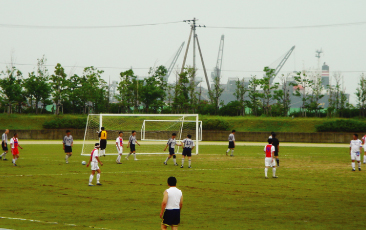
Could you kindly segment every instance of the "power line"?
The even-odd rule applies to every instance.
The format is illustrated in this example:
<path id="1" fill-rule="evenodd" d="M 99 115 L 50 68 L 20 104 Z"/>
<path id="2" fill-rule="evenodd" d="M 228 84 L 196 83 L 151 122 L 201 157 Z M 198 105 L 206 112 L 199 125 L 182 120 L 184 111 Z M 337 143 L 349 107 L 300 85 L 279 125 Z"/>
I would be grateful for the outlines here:
<path id="1" fill-rule="evenodd" d="M 278 30 L 285 29 L 298 29 L 315 28 L 334 27 L 346 26 L 365 25 L 366 23 L 366 21 L 362 21 L 364 22 L 357 22 L 345 23 L 331 24 L 315 25 L 297 26 L 293 26 L 275 27 L 277 26 L 271 27 L 234 27 L 214 26 L 206 26 L 206 28 L 217 29 L 235 29 L 254 30 L 275 30 L 280 29 Z"/>
<path id="2" fill-rule="evenodd" d="M 136 27 L 151 26 L 162 25 L 180 23 L 184 21 L 175 21 L 173 22 L 154 23 L 144 24 L 124 25 L 104 26 L 53 26 L 33 25 L 26 25 L 6 24 L 0 24 L 0 27 L 21 29 L 25 28 L 34 29 L 108 29 L 117 28 Z"/>

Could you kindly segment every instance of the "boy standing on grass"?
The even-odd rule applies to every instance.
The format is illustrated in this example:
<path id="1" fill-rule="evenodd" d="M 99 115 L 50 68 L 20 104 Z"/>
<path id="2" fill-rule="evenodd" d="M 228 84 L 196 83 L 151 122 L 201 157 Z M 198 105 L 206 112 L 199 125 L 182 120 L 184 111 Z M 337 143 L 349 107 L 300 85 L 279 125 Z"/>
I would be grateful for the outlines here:
<path id="1" fill-rule="evenodd" d="M 100 139 L 100 155 L 103 155 L 105 158 L 105 150 L 107 146 L 107 132 L 104 127 L 101 127 L 101 131 L 100 131 L 98 136 Z"/>
<path id="2" fill-rule="evenodd" d="M 99 159 L 98 150 L 100 147 L 99 143 L 95 143 L 95 147 L 93 151 L 91 152 L 91 156 L 89 161 L 86 167 L 89 167 L 89 164 L 91 164 L 91 174 L 89 178 L 89 186 L 94 186 L 92 183 L 96 170 L 97 172 L 97 185 L 102 185 L 100 182 L 100 175 L 101 171 L 99 168 L 98 163 L 100 163 L 102 167 L 103 165 L 103 164 Z"/>
<path id="3" fill-rule="evenodd" d="M 234 137 L 236 130 L 232 130 L 232 132 L 229 136 L 228 138 L 229 142 L 228 149 L 226 152 L 226 156 L 228 156 L 228 153 L 231 149 L 231 155 L 229 156 L 233 157 L 234 156 L 233 154 L 235 146 L 235 135 Z"/>
<path id="4" fill-rule="evenodd" d="M 177 181 L 175 177 L 169 177 L 167 181 L 168 183 L 169 189 L 164 190 L 164 195 L 161 207 L 160 218 L 163 219 L 161 223 L 161 229 L 164 230 L 168 228 L 170 226 L 172 230 L 177 230 L 180 222 L 180 212 L 182 208 L 183 202 L 183 198 L 182 191 L 177 188 L 176 189 L 176 185 Z"/>
<path id="5" fill-rule="evenodd" d="M 72 135 L 70 135 L 70 130 L 66 130 L 66 136 L 64 136 L 63 141 L 63 149 L 66 154 L 65 159 L 66 164 L 70 163 L 68 161 L 68 159 L 71 157 L 72 153 L 73 139 Z"/>
<path id="6" fill-rule="evenodd" d="M 164 150 L 165 152 L 167 148 L 169 145 L 169 155 L 166 159 L 164 163 L 166 165 L 167 165 L 167 161 L 172 157 L 173 157 L 173 161 L 175 166 L 179 166 L 178 165 L 176 162 L 175 147 L 175 145 L 180 146 L 181 146 L 181 144 L 177 144 L 176 141 L 176 133 L 173 133 L 171 138 L 169 139 L 165 148 Z"/>
<path id="7" fill-rule="evenodd" d="M 120 130 L 119 135 L 116 140 L 116 146 L 118 154 L 118 156 L 116 160 L 117 165 L 118 164 L 123 164 L 120 161 L 122 156 L 123 148 L 123 140 L 122 135 L 123 137 L 123 132 L 121 131 Z"/>
<path id="8" fill-rule="evenodd" d="M 268 179 L 268 175 L 267 177 L 268 172 L 268 168 L 272 166 L 273 178 L 278 178 L 276 175 L 276 164 L 274 160 L 275 147 L 272 144 L 273 140 L 272 139 L 268 139 L 268 146 L 267 144 L 264 148 L 264 151 L 266 155 L 265 160 L 265 179 Z"/>
<path id="9" fill-rule="evenodd" d="M 0 159 L 0 160 L 2 159 L 3 161 L 7 161 L 6 156 L 7 152 L 8 154 L 8 149 L 7 142 L 8 138 L 7 133 L 8 135 L 9 131 L 7 128 L 4 133 L 2 135 L 2 150 L 5 151 L 1 154 Z"/>
<path id="10" fill-rule="evenodd" d="M 189 133 L 186 138 L 182 141 L 183 147 L 183 154 L 182 152 L 183 157 L 182 160 L 182 164 L 180 168 L 183 168 L 184 164 L 185 157 L 187 156 L 188 158 L 188 168 L 191 168 L 191 155 L 193 148 L 194 150 L 195 145 L 193 141 L 191 140 L 191 136 Z"/>
<path id="11" fill-rule="evenodd" d="M 352 171 L 356 171 L 355 168 L 355 159 L 358 163 L 358 170 L 361 171 L 360 153 L 361 151 L 362 153 L 362 144 L 361 140 L 358 139 L 358 134 L 353 134 L 353 140 L 351 140 L 350 145 L 350 152 L 352 164 Z"/>
<path id="12" fill-rule="evenodd" d="M 12 162 L 14 166 L 17 166 L 16 162 L 19 157 L 19 152 L 18 147 L 22 149 L 24 149 L 19 145 L 18 141 L 18 137 L 17 133 L 15 133 L 13 139 L 12 137 L 10 142 L 11 146 L 13 158 L 13 161 Z"/>
<path id="13" fill-rule="evenodd" d="M 130 150 L 130 152 L 126 158 L 128 161 L 128 157 L 132 154 L 134 154 L 134 160 L 137 161 L 136 155 L 135 144 L 138 144 L 139 146 L 141 145 L 137 142 L 136 137 L 136 131 L 132 131 L 132 135 L 129 137 L 129 141 L 127 147 L 127 148 L 131 147 Z"/>

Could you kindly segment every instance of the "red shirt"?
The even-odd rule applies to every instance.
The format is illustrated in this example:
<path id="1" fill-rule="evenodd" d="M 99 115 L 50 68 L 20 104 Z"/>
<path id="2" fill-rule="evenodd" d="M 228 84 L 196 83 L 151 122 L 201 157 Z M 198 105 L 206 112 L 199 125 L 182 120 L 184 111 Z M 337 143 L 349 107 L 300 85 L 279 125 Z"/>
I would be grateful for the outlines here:
<path id="1" fill-rule="evenodd" d="M 272 152 L 276 151 L 275 150 L 273 145 L 271 144 L 269 144 L 265 146 L 265 149 L 266 157 L 272 157 Z"/>

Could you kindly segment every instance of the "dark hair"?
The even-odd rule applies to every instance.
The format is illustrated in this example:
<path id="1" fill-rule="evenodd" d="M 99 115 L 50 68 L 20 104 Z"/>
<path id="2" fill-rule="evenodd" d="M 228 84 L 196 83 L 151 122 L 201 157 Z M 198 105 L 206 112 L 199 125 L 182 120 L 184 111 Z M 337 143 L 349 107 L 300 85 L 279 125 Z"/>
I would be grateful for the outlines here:
<path id="1" fill-rule="evenodd" d="M 189 134 L 186 136 L 189 138 L 193 137 Z"/>
<path id="2" fill-rule="evenodd" d="M 273 132 L 272 130 L 271 135 L 275 133 Z"/>
<path id="3" fill-rule="evenodd" d="M 232 130 L 232 134 L 234 132 L 236 132 L 236 130 Z"/>
<path id="4" fill-rule="evenodd" d="M 176 133 L 172 133 L 172 136 L 176 136 Z"/>
<path id="5" fill-rule="evenodd" d="M 123 135 L 123 131 L 119 131 L 119 135 L 120 134 L 122 133 Z"/>
<path id="6" fill-rule="evenodd" d="M 18 133 L 14 133 L 14 136 L 18 135 L 16 134 Z"/>
<path id="7" fill-rule="evenodd" d="M 177 179 L 174 177 L 169 177 L 167 181 L 168 185 L 171 186 L 176 186 L 177 183 Z"/>
<path id="8" fill-rule="evenodd" d="M 95 146 L 99 146 L 99 143 L 95 143 Z"/>
<path id="9" fill-rule="evenodd" d="M 132 132 L 132 134 L 136 132 L 134 129 Z"/>
<path id="10" fill-rule="evenodd" d="M 276 133 L 272 132 L 272 137 L 276 137 Z"/>
<path id="11" fill-rule="evenodd" d="M 358 138 L 358 134 L 352 134 L 357 138 Z"/>
<path id="12" fill-rule="evenodd" d="M 69 133 L 70 131 L 71 130 L 66 130 L 66 133 Z"/>
<path id="13" fill-rule="evenodd" d="M 273 143 L 273 139 L 268 139 L 268 143 L 271 144 Z"/>
<path id="14" fill-rule="evenodd" d="M 101 126 L 101 130 L 104 130 L 106 128 L 102 127 Z"/>

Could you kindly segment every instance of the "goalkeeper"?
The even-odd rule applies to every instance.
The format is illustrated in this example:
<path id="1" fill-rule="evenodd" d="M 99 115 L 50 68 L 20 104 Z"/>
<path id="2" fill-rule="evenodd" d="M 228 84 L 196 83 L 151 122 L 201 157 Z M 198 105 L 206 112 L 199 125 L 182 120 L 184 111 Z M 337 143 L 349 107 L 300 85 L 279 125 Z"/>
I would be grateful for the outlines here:
<path id="1" fill-rule="evenodd" d="M 100 131 L 98 136 L 100 139 L 100 152 L 99 157 L 100 155 L 101 157 L 102 153 L 105 158 L 105 151 L 107 144 L 107 132 L 104 127 L 101 127 L 101 131 Z"/>

